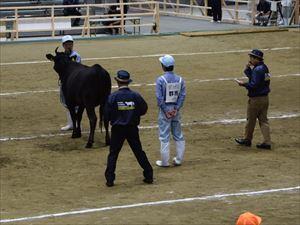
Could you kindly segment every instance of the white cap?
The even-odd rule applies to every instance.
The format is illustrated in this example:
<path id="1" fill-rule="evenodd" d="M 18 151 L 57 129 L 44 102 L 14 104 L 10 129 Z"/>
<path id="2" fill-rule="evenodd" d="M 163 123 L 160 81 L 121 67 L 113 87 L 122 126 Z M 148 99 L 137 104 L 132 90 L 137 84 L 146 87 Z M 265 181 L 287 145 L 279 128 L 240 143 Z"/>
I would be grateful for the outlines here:
<path id="1" fill-rule="evenodd" d="M 159 61 L 166 67 L 174 66 L 175 62 L 175 59 L 170 55 L 165 55 L 161 57 L 160 56 Z"/>
<path id="2" fill-rule="evenodd" d="M 63 36 L 62 41 L 63 44 L 68 41 L 72 41 L 73 42 L 74 41 L 72 36 L 70 35 L 65 35 L 67 36 Z"/>

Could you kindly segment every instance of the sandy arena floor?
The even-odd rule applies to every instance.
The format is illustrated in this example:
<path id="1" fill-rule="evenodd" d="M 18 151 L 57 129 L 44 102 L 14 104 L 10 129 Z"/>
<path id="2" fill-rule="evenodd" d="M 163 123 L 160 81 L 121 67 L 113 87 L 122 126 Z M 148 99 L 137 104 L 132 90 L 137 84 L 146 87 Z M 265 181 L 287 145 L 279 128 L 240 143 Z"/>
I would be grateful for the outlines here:
<path id="1" fill-rule="evenodd" d="M 0 185 L 1 220 L 41 215 L 139 203 L 207 196 L 212 197 L 198 200 L 119 209 L 109 209 L 103 211 L 32 220 L 12 221 L 7 224 L 21 224 L 44 225 L 49 224 L 70 225 L 100 224 L 121 225 L 162 224 L 233 225 L 238 215 L 248 210 L 263 217 L 263 225 L 291 225 L 300 224 L 300 197 L 299 192 L 300 170 L 299 162 L 300 106 L 300 33 L 291 32 L 268 33 L 189 38 L 181 36 L 170 36 L 107 40 L 77 41 L 75 47 L 84 59 L 83 63 L 90 65 L 98 63 L 108 70 L 112 77 L 118 69 L 127 69 L 132 75 L 133 89 L 141 93 L 149 104 L 149 113 L 142 119 L 141 126 L 155 126 L 157 122 L 157 110 L 153 83 L 162 70 L 158 61 L 158 54 L 168 53 L 176 55 L 176 72 L 184 77 L 187 83 L 187 96 L 182 115 L 183 124 L 195 122 L 184 127 L 187 146 L 184 164 L 180 167 L 163 169 L 155 167 L 155 162 L 159 157 L 159 142 L 157 136 L 157 128 L 141 129 L 140 133 L 143 146 L 154 168 L 155 181 L 153 185 L 145 185 L 142 181 L 142 173 L 127 143 L 123 149 L 118 160 L 116 184 L 113 188 L 107 188 L 105 184 L 104 173 L 108 148 L 103 147 L 104 134 L 96 133 L 94 149 L 88 150 L 84 149 L 87 133 L 80 139 L 72 140 L 69 133 L 61 137 L 59 129 L 65 122 L 65 112 L 59 101 L 57 82 L 57 76 L 51 63 L 46 62 L 45 53 L 54 52 L 55 47 L 61 44 L 50 42 L 1 45 L 1 105 L 0 110 L 1 128 Z M 233 78 L 242 77 L 242 71 L 248 59 L 247 52 L 253 48 L 265 49 L 265 61 L 272 73 L 269 116 L 275 118 L 270 120 L 274 148 L 270 151 L 259 151 L 254 146 L 250 148 L 238 147 L 232 139 L 243 134 L 244 124 L 234 121 L 245 118 L 247 100 L 246 91 L 235 84 Z M 296 187 L 292 190 L 254 195 L 245 195 L 217 198 L 215 194 L 227 194 L 254 191 L 269 190 Z M 28 140 L 4 141 L 4 137 L 32 137 Z M 262 141 L 258 123 L 255 133 L 254 144 Z M 233 119 L 232 124 L 220 124 L 222 119 Z M 86 115 L 83 122 L 83 130 L 88 130 Z M 54 136 L 39 137 L 42 134 Z M 216 123 L 205 124 L 211 120 Z M 176 150 L 172 147 L 172 156 Z"/>

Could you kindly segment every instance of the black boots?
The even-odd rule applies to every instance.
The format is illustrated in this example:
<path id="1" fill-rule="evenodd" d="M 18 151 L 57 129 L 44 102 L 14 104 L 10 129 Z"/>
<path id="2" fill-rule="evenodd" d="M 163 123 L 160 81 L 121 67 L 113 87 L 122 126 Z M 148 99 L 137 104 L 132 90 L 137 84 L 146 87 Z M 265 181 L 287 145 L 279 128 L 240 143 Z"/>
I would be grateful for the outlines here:
<path id="1" fill-rule="evenodd" d="M 237 138 L 235 138 L 235 141 L 239 144 L 241 145 L 250 147 L 251 145 L 251 141 L 247 139 Z"/>
<path id="2" fill-rule="evenodd" d="M 271 149 L 271 145 L 264 143 L 260 143 L 262 144 L 257 144 L 256 147 L 262 149 L 266 149 L 270 150 Z"/>

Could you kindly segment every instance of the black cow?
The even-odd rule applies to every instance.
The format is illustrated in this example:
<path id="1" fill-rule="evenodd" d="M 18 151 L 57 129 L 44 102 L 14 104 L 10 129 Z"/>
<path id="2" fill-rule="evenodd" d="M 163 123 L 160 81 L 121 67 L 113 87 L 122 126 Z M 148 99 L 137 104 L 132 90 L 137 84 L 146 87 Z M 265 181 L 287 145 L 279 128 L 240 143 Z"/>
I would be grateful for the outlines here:
<path id="1" fill-rule="evenodd" d="M 99 111 L 100 115 L 100 122 L 99 124 L 102 132 L 103 114 L 104 106 L 111 91 L 111 79 L 109 73 L 103 68 L 100 65 L 96 64 L 90 67 L 73 61 L 63 52 L 58 52 L 56 47 L 55 51 L 56 55 L 48 54 L 46 56 L 50 61 L 54 61 L 54 69 L 58 74 L 61 82 L 63 94 L 64 94 L 67 106 L 70 112 L 73 123 L 73 129 L 72 138 L 77 138 L 81 137 L 81 129 L 80 125 L 84 109 L 86 109 L 90 124 L 90 132 L 88 141 L 85 148 L 91 148 L 94 141 L 94 133 L 97 121 L 97 117 L 95 113 L 95 107 L 100 105 Z M 110 145 L 110 139 L 108 131 L 108 121 L 104 121 L 106 135 L 105 139 L 106 145 Z M 78 105 L 78 111 L 74 110 Z"/>

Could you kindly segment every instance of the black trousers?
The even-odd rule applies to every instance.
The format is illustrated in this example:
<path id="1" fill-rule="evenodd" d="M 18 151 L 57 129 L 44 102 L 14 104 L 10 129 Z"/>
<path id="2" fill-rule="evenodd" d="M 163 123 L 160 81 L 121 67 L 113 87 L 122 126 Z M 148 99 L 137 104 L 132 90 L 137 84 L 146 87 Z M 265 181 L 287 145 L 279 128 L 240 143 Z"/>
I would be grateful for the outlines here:
<path id="1" fill-rule="evenodd" d="M 222 19 L 222 5 L 221 7 L 222 1 L 220 0 L 211 0 L 211 4 L 212 8 L 213 20 L 215 21 L 219 21 L 217 20 L 221 21 Z"/>
<path id="2" fill-rule="evenodd" d="M 116 165 L 119 153 L 122 147 L 125 140 L 125 138 L 128 142 L 139 164 L 143 169 L 143 174 L 146 179 L 153 179 L 153 170 L 144 151 L 143 151 L 139 136 L 139 131 L 137 126 L 113 126 L 111 132 L 111 140 L 110 151 L 107 160 L 107 167 L 105 173 L 105 175 L 107 182 L 113 182 L 115 179 L 115 173 Z"/>

